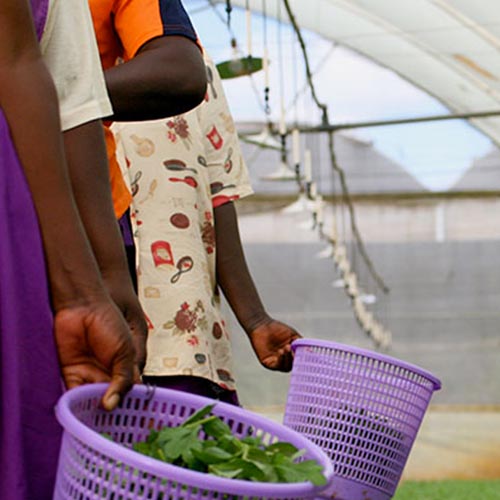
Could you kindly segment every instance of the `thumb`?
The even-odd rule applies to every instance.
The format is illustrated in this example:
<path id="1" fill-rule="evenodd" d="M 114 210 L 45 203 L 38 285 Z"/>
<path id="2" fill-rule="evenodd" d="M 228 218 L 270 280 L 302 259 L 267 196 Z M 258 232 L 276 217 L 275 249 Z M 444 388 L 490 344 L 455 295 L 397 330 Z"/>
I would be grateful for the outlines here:
<path id="1" fill-rule="evenodd" d="M 114 361 L 112 368 L 111 381 L 102 400 L 102 405 L 106 410 L 110 411 L 116 408 L 124 396 L 132 387 L 134 380 L 134 361 L 127 356 L 118 358 Z"/>

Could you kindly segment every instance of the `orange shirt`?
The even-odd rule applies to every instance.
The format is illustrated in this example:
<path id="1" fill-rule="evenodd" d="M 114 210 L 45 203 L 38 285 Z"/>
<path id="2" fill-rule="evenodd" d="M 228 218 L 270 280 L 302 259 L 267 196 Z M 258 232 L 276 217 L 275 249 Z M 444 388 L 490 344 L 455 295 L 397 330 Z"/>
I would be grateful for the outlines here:
<path id="1" fill-rule="evenodd" d="M 109 167 L 109 172 L 114 209 L 116 218 L 120 219 L 131 205 L 132 200 L 132 196 L 124 180 L 116 155 L 116 145 L 113 133 L 105 124 L 104 131 Z"/>
<path id="2" fill-rule="evenodd" d="M 167 35 L 178 35 L 185 36 L 197 42 L 197 36 L 187 14 L 179 0 L 89 0 L 102 65 L 104 70 L 114 66 L 119 59 L 126 61 L 134 57 L 141 47 L 147 42 L 156 37 Z M 105 126 L 105 135 L 108 154 L 113 201 L 117 218 L 121 217 L 130 205 L 132 197 L 124 182 L 116 157 L 116 145 L 111 131 Z"/>

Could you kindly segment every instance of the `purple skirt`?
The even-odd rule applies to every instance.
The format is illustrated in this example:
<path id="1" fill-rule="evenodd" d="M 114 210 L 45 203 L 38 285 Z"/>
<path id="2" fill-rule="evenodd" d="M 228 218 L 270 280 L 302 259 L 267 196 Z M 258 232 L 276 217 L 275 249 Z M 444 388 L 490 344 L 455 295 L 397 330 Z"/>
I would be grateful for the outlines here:
<path id="1" fill-rule="evenodd" d="M 0 111 L 0 223 L 0 443 L 0 500 L 48 500 L 52 498 L 60 442 L 61 430 L 55 418 L 54 407 L 62 391 L 60 373 L 53 333 L 53 324 L 40 233 L 30 193 L 10 137 L 6 122 Z M 46 0 L 33 0 L 35 23 L 40 34 L 44 24 L 47 4 Z"/>

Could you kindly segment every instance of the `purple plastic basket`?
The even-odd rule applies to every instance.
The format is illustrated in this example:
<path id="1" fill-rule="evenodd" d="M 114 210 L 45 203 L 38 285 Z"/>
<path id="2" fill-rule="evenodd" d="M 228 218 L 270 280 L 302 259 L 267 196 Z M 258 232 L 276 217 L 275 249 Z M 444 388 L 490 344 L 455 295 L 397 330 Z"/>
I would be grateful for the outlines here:
<path id="1" fill-rule="evenodd" d="M 129 500 L 146 499 L 150 500 L 267 499 L 307 499 L 317 497 L 327 487 L 317 487 L 308 482 L 286 484 L 280 483 L 262 483 L 223 478 L 189 470 L 165 463 L 137 453 L 129 448 L 132 442 L 145 440 L 152 428 L 178 425 L 197 410 L 216 401 L 207 398 L 173 390 L 135 386 L 116 410 L 108 412 L 100 408 L 99 402 L 106 388 L 106 384 L 92 384 L 73 389 L 62 396 L 56 407 L 56 415 L 64 430 L 54 500 Z M 218 402 L 212 412 L 229 425 L 235 436 L 259 435 L 267 445 L 277 441 L 287 441 L 306 451 L 304 458 L 315 459 L 324 467 L 324 473 L 329 481 L 333 473 L 333 467 L 328 457 L 323 451 L 300 434 L 284 426 L 242 409 L 222 402 Z M 113 437 L 114 443 L 99 434 L 106 433 Z"/>
<path id="2" fill-rule="evenodd" d="M 285 425 L 302 434 L 319 446 L 329 455 L 334 467 L 334 477 L 327 494 L 338 500 L 387 500 L 393 496 L 422 420 L 434 391 L 441 388 L 440 381 L 431 374 L 417 367 L 385 355 L 341 344 L 317 340 L 301 339 L 292 344 L 295 355 L 284 419 Z"/>

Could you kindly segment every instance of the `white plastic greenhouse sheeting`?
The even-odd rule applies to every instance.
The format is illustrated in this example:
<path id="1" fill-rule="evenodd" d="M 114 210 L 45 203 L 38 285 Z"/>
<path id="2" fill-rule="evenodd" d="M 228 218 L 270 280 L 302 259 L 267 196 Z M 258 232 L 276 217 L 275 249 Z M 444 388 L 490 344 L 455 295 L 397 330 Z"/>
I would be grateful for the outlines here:
<path id="1" fill-rule="evenodd" d="M 451 110 L 458 113 L 492 111 L 500 110 L 500 0 L 288 0 L 300 27 L 310 30 L 350 48 L 389 68 L 438 99 Z M 500 117 L 470 120 L 473 124 L 500 145 Z M 268 15 L 276 17 L 278 0 L 264 0 Z M 262 12 L 263 0 L 249 0 L 250 8 L 254 11 Z M 242 7 L 246 5 L 246 0 L 232 0 L 233 5 Z"/>

